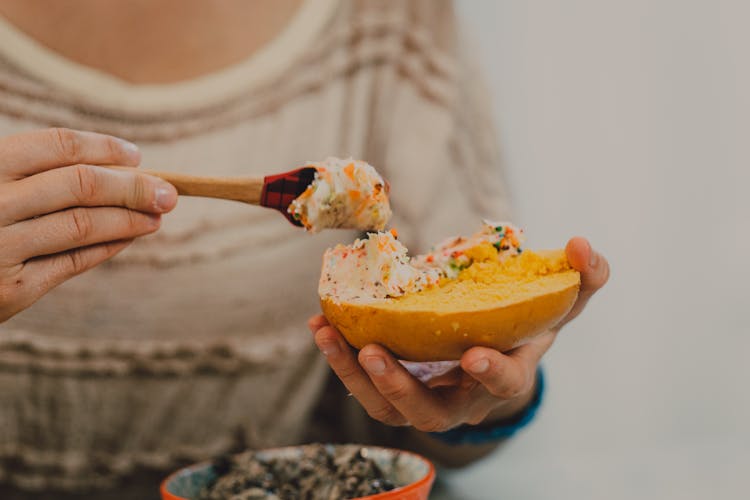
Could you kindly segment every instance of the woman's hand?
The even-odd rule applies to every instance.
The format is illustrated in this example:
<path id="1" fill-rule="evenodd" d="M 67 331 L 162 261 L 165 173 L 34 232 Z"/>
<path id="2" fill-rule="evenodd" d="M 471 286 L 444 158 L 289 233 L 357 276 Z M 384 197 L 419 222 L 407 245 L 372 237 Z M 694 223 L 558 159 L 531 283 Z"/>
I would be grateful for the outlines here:
<path id="1" fill-rule="evenodd" d="M 565 249 L 571 265 L 580 272 L 582 281 L 579 296 L 571 311 L 558 325 L 524 345 L 505 353 L 483 347 L 474 347 L 465 352 L 460 361 L 460 368 L 424 384 L 415 378 L 383 347 L 373 344 L 366 346 L 357 354 L 323 316 L 312 317 L 308 324 L 315 336 L 315 342 L 326 357 L 332 369 L 372 418 L 389 425 L 398 426 L 410 425 L 418 430 L 428 432 L 441 432 L 465 423 L 474 424 L 503 420 L 521 411 L 532 399 L 537 363 L 550 347 L 561 327 L 581 313 L 591 296 L 607 282 L 609 275 L 609 266 L 605 258 L 593 251 L 584 238 L 572 238 Z"/>
<path id="2" fill-rule="evenodd" d="M 110 136 L 62 129 L 49 129 L 0 138 L 0 322 L 4 321 L 30 305 L 51 289 L 68 279 L 97 265 L 123 250 L 134 238 L 156 231 L 160 225 L 160 215 L 171 210 L 177 202 L 177 193 L 171 185 L 157 178 L 134 172 L 112 170 L 93 165 L 138 166 L 141 155 L 135 145 Z"/>

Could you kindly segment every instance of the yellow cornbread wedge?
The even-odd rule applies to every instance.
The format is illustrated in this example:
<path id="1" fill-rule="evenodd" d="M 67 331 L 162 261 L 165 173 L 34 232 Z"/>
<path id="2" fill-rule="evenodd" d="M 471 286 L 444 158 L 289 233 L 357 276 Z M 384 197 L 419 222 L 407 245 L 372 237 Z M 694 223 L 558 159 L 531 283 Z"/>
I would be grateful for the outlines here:
<path id="1" fill-rule="evenodd" d="M 484 346 L 504 351 L 514 348 L 557 324 L 571 309 L 577 297 L 580 284 L 580 274 L 571 268 L 563 250 L 537 251 L 526 250 L 522 253 L 500 262 L 496 259 L 477 259 L 467 268 L 461 271 L 456 279 L 444 279 L 437 285 L 418 292 L 365 304 L 337 302 L 329 297 L 320 299 L 323 313 L 332 325 L 338 329 L 352 346 L 359 349 L 370 343 L 381 344 L 401 359 L 412 361 L 458 360 L 466 350 L 474 346 Z"/>

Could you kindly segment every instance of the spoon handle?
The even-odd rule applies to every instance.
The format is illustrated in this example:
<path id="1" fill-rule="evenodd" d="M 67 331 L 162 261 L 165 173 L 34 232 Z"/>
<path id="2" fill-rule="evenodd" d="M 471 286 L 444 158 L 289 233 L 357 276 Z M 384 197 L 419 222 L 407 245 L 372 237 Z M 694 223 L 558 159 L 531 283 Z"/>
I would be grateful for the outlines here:
<path id="1" fill-rule="evenodd" d="M 215 198 L 238 201 L 256 205 L 260 204 L 264 178 L 242 177 L 214 177 L 190 175 L 179 173 L 138 169 L 139 172 L 158 177 L 172 184 L 180 195 Z"/>

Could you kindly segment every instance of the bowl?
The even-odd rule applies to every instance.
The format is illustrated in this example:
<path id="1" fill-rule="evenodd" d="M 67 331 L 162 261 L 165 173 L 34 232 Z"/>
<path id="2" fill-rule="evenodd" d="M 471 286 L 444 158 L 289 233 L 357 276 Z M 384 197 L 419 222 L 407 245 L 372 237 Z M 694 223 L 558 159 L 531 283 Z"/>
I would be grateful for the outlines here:
<path id="1" fill-rule="evenodd" d="M 428 459 L 414 453 L 394 449 L 370 446 L 362 446 L 371 458 L 387 472 L 387 478 L 400 486 L 390 491 L 359 498 L 359 500 L 427 500 L 435 478 L 435 467 Z M 192 465 L 178 470 L 170 475 L 162 482 L 160 490 L 162 500 L 196 500 L 201 490 L 217 478 L 217 474 L 212 463 L 205 462 Z M 282 458 L 293 459 L 302 455 L 302 446 L 293 446 L 256 451 L 257 456 L 262 459 Z M 396 464 L 392 471 L 389 464 Z M 326 445 L 335 448 L 339 445 Z"/>

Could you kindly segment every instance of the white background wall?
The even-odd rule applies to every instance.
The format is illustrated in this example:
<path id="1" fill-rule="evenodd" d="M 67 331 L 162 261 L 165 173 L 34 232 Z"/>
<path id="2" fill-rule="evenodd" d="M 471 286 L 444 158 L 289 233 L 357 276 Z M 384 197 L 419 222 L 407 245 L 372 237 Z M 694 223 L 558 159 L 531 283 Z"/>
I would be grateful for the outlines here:
<path id="1" fill-rule="evenodd" d="M 546 360 L 549 391 L 538 421 L 495 456 L 461 473 L 451 474 L 440 498 L 481 499 L 750 499 L 750 370 L 747 359 L 750 352 L 750 296 L 749 167 L 750 121 L 750 2 L 710 0 L 457 0 L 469 36 L 473 38 L 493 91 L 499 134 L 519 221 L 527 230 L 529 247 L 561 246 L 571 234 L 584 234 L 611 260 L 611 282 L 586 313 L 562 333 Z"/>

